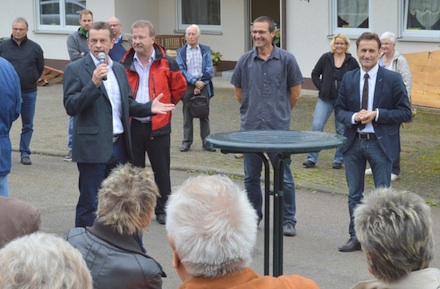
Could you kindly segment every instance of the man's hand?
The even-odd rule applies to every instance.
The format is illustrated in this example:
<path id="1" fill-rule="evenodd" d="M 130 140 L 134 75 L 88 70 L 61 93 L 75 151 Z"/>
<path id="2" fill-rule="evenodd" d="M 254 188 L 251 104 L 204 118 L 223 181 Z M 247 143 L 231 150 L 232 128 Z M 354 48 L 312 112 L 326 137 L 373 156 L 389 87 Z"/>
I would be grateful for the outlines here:
<path id="1" fill-rule="evenodd" d="M 368 111 L 368 110 L 363 109 L 357 113 L 356 114 L 354 120 L 363 124 L 366 124 L 371 122 L 375 120 L 377 113 L 377 111 L 376 110 L 372 111 Z"/>
<path id="2" fill-rule="evenodd" d="M 199 80 L 195 82 L 195 87 L 199 89 L 200 90 L 201 90 L 205 87 L 205 83 L 202 81 Z"/>
<path id="3" fill-rule="evenodd" d="M 94 86 L 98 87 L 102 84 L 103 80 L 104 77 L 108 75 L 109 71 L 107 64 L 101 64 L 97 66 L 93 73 L 92 78 L 92 82 L 96 85 Z"/>
<path id="4" fill-rule="evenodd" d="M 151 111 L 155 114 L 166 114 L 166 113 L 175 109 L 175 105 L 171 103 L 164 103 L 160 102 L 160 100 L 163 96 L 163 93 L 161 93 L 152 101 Z"/>

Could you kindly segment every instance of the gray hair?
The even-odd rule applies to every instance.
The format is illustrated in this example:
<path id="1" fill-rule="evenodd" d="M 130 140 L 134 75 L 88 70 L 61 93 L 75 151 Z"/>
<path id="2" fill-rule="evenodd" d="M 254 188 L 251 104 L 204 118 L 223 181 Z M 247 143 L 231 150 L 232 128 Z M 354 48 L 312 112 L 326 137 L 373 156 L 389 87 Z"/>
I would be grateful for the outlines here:
<path id="1" fill-rule="evenodd" d="M 146 229 L 150 221 L 151 214 L 154 210 L 159 192 L 152 172 L 144 168 L 136 167 L 130 164 L 117 166 L 103 182 L 98 194 L 98 198 L 97 221 L 103 224 L 108 225 L 121 234 L 132 235 Z"/>
<path id="2" fill-rule="evenodd" d="M 422 198 L 416 194 L 404 191 L 399 191 L 389 188 L 379 188 L 366 195 L 361 205 L 356 208 L 354 214 L 356 235 L 367 258 L 369 267 L 373 275 L 378 279 L 387 283 L 394 282 L 406 276 L 412 271 L 419 270 L 428 267 L 433 257 L 433 247 L 432 224 L 430 208 Z"/>
<path id="3" fill-rule="evenodd" d="M 186 36 L 188 34 L 188 30 L 192 28 L 196 30 L 196 33 L 198 37 L 199 35 L 200 37 L 201 33 L 199 26 L 195 24 L 193 24 L 191 25 L 186 28 L 186 33 L 185 31 Z"/>
<path id="4" fill-rule="evenodd" d="M 18 17 L 13 21 L 12 25 L 15 23 L 24 23 L 26 26 L 27 29 L 29 25 L 28 24 L 27 20 L 23 17 Z"/>
<path id="5" fill-rule="evenodd" d="M 245 268 L 251 261 L 254 246 L 256 242 L 257 224 L 257 215 L 249 201 L 246 192 L 240 188 L 226 176 L 216 175 L 210 176 L 201 175 L 188 179 L 184 184 L 171 194 L 167 204 L 167 218 L 166 227 L 169 238 L 173 240 L 176 252 L 185 268 L 192 275 L 213 278 L 225 275 Z"/>
<path id="6" fill-rule="evenodd" d="M 80 252 L 59 236 L 39 232 L 24 236 L 14 240 L 6 245 L 0 252 L 0 266 L 1 270 L 0 279 L 0 288 L 5 289 L 92 289 L 92 278 L 87 266 Z"/>
<path id="7" fill-rule="evenodd" d="M 155 35 L 155 29 L 151 21 L 147 20 L 138 20 L 132 24 L 131 28 L 132 32 L 134 28 L 148 28 L 149 30 L 149 36 L 151 37 Z"/>
<path id="8" fill-rule="evenodd" d="M 394 33 L 390 32 L 384 32 L 380 37 L 381 42 L 382 40 L 389 39 L 391 43 L 395 44 L 396 42 L 396 38 Z"/>

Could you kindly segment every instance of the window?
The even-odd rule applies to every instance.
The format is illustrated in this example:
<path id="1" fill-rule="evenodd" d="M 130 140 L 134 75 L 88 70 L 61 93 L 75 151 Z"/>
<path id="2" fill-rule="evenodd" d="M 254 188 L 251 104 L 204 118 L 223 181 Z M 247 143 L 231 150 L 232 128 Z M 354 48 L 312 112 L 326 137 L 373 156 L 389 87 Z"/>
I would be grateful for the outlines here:
<path id="1" fill-rule="evenodd" d="M 86 9 L 86 0 L 40 0 L 36 2 L 36 11 L 37 15 L 36 19 L 37 23 L 37 30 L 54 31 L 73 31 L 77 29 L 79 25 L 79 12 L 84 9 Z"/>
<path id="2" fill-rule="evenodd" d="M 402 31 L 403 36 L 418 37 L 431 37 L 437 39 L 437 41 L 440 36 L 440 0 L 405 0 L 403 10 L 403 27 Z"/>
<path id="3" fill-rule="evenodd" d="M 214 32 L 221 32 L 221 0 L 177 0 L 177 15 L 178 19 L 177 28 L 180 31 L 185 31 L 186 27 L 192 24 L 197 24 L 201 30 L 205 31 Z"/>
<path id="4" fill-rule="evenodd" d="M 330 34 L 344 33 L 348 35 L 357 35 L 362 33 L 368 31 L 369 25 L 370 13 L 370 9 L 369 0 L 332 0 L 332 6 L 330 18 L 332 22 L 330 26 L 331 28 Z"/>

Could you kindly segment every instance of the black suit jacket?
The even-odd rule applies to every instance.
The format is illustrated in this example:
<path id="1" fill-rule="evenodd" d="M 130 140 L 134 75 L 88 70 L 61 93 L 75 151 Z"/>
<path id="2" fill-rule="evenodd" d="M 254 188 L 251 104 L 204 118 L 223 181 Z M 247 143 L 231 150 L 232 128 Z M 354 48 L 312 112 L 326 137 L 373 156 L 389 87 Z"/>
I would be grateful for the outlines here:
<path id="1" fill-rule="evenodd" d="M 85 57 L 67 65 L 64 72 L 64 104 L 67 114 L 74 117 L 73 133 L 72 140 L 72 151 L 73 161 L 85 163 L 105 163 L 110 160 L 112 154 L 113 138 L 112 107 L 104 85 L 96 87 L 92 80 L 93 71 L 97 68 L 89 52 Z M 128 82 L 124 67 L 119 63 L 113 61 L 113 70 L 119 86 L 121 96 L 122 122 L 124 130 L 124 141 L 128 157 L 130 161 L 133 159 L 129 126 L 129 116 L 142 117 L 152 115 L 151 110 L 151 102 L 144 104 L 138 103 L 133 99 L 131 89 Z"/>
<path id="2" fill-rule="evenodd" d="M 379 109 L 379 116 L 377 121 L 373 121 L 374 130 L 382 149 L 391 161 L 397 159 L 400 152 L 400 138 L 399 131 L 401 122 L 409 121 L 411 117 L 411 109 L 406 89 L 400 74 L 381 67 L 379 68 L 376 79 L 373 104 L 373 110 Z M 345 134 L 347 138 L 347 142 L 343 150 L 344 153 L 350 146 L 356 136 L 357 128 L 357 124 L 352 124 L 352 118 L 353 114 L 359 111 L 361 106 L 360 101 L 360 69 L 356 69 L 345 74 L 342 80 L 339 90 L 335 110 L 337 120 L 346 125 Z"/>

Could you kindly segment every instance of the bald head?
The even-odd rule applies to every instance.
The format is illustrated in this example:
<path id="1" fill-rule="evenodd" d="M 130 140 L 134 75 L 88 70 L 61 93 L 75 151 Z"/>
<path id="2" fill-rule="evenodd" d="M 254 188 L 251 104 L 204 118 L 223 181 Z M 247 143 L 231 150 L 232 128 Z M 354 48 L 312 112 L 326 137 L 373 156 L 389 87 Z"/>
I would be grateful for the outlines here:
<path id="1" fill-rule="evenodd" d="M 111 28 L 113 38 L 117 38 L 120 34 L 121 33 L 121 29 L 122 27 L 119 19 L 115 17 L 110 17 L 112 18 L 109 18 L 108 22 Z"/>

